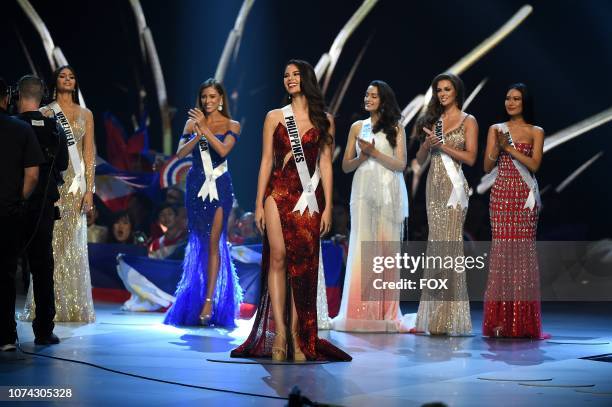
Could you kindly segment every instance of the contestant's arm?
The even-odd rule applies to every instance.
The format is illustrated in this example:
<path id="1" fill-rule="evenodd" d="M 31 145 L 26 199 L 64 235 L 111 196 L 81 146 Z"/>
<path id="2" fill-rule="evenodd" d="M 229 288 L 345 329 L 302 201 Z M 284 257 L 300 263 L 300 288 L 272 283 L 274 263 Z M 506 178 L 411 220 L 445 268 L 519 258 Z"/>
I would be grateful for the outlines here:
<path id="1" fill-rule="evenodd" d="M 357 169 L 361 163 L 367 160 L 368 156 L 362 153 L 358 156 L 356 154 L 356 144 L 357 136 L 360 134 L 362 123 L 361 121 L 357 121 L 351 126 L 342 162 L 342 169 L 345 173 L 349 173 Z"/>
<path id="2" fill-rule="evenodd" d="M 256 200 L 255 207 L 258 208 L 263 209 L 264 202 L 263 201 L 266 188 L 268 184 L 273 164 L 273 136 L 275 125 L 278 121 L 275 117 L 275 111 L 270 111 L 266 116 L 263 128 L 263 138 L 262 155 L 258 179 Z"/>
<path id="3" fill-rule="evenodd" d="M 324 144 L 321 150 L 319 163 L 322 185 L 326 204 L 325 211 L 331 211 L 333 200 L 333 178 L 332 159 L 335 142 L 333 140 L 331 144 Z M 329 134 L 335 139 L 335 123 L 332 115 L 327 114 L 330 123 Z"/>
<path id="4" fill-rule="evenodd" d="M 200 138 L 199 136 L 195 135 L 188 139 L 185 135 L 194 134 L 194 121 L 190 119 L 186 123 L 183 131 L 183 135 L 180 140 L 178 146 L 176 155 L 181 159 L 189 155 L 197 144 Z"/>
<path id="5" fill-rule="evenodd" d="M 383 165 L 383 166 L 392 171 L 403 171 L 406 166 L 406 139 L 404 130 L 402 126 L 398 125 L 397 129 L 396 146 L 394 150 L 394 155 L 392 156 L 387 155 L 376 149 L 372 152 L 371 156 Z"/>
<path id="6" fill-rule="evenodd" d="M 465 120 L 465 150 L 459 150 L 446 144 L 442 144 L 439 148 L 455 160 L 470 166 L 473 166 L 476 162 L 478 146 L 478 125 L 476 120 L 473 116 L 469 115 Z"/>
<path id="7" fill-rule="evenodd" d="M 496 165 L 500 150 L 497 141 L 497 125 L 493 125 L 489 127 L 487 138 L 487 143 L 485 151 L 484 162 L 484 171 L 487 173 L 491 172 Z"/>
<path id="8" fill-rule="evenodd" d="M 94 133 L 94 121 L 92 112 L 88 109 L 85 108 L 86 124 L 86 128 L 83 144 L 83 156 L 85 167 L 86 193 L 91 193 L 92 195 L 95 191 L 95 171 L 96 153 Z"/>
<path id="9" fill-rule="evenodd" d="M 527 167 L 532 173 L 536 173 L 539 169 L 543 154 L 544 132 L 542 128 L 534 126 L 533 131 L 533 149 L 532 156 L 530 157 L 522 153 L 509 145 L 505 147 L 505 151 L 511 155 L 515 159 Z"/>
<path id="10" fill-rule="evenodd" d="M 427 136 L 425 133 L 425 136 L 420 143 L 419 149 L 417 150 L 416 157 L 417 162 L 421 167 L 426 162 L 428 158 L 430 153 L 431 145 Z M 421 134 L 425 130 L 419 129 L 414 129 L 417 136 Z"/>

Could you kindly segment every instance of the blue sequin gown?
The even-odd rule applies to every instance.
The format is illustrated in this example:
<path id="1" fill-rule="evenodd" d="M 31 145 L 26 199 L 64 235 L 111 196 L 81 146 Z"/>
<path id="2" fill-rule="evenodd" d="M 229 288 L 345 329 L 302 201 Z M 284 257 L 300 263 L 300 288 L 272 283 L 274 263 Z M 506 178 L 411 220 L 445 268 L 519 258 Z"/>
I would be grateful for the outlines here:
<path id="1" fill-rule="evenodd" d="M 233 203 L 234 195 L 230 172 L 225 173 L 215 180 L 219 199 L 212 202 L 208 196 L 204 202 L 197 195 L 205 179 L 205 175 L 198 146 L 192 151 L 193 163 L 186 180 L 186 205 L 188 217 L 189 238 L 183 265 L 183 274 L 176 291 L 176 301 L 167 313 L 164 322 L 169 325 L 190 326 L 200 325 L 199 317 L 205 301 L 207 282 L 207 271 L 210 235 L 214 215 L 217 208 L 221 207 L 223 211 L 223 227 L 219 242 L 219 270 L 213 298 L 211 325 L 229 327 L 235 327 L 235 320 L 243 294 L 230 255 L 227 238 L 227 222 Z M 211 162 L 215 168 L 225 160 L 210 147 Z M 226 136 L 238 139 L 238 135 L 230 131 L 216 137 L 223 142 Z"/>

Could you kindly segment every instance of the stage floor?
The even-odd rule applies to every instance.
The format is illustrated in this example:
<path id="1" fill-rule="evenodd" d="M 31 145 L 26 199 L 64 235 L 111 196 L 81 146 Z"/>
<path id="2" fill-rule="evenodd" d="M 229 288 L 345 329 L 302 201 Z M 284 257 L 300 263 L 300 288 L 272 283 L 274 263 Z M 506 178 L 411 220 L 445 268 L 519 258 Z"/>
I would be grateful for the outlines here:
<path id="1" fill-rule="evenodd" d="M 62 340 L 60 345 L 45 347 L 34 346 L 30 324 L 19 322 L 18 328 L 22 350 L 74 361 L 29 355 L 21 352 L 0 353 L 0 386 L 23 387 L 72 388 L 73 398 L 62 402 L 78 405 L 222 405 L 285 405 L 288 392 L 297 384 L 304 395 L 316 402 L 355 406 L 408 406 L 440 401 L 452 406 L 497 406 L 506 405 L 529 406 L 612 406 L 612 363 L 581 359 L 585 357 L 612 353 L 612 303 L 587 303 L 543 304 L 544 328 L 553 338 L 542 341 L 508 340 L 484 340 L 479 334 L 482 312 L 477 303 L 473 308 L 474 337 L 448 338 L 401 334 L 352 334 L 324 331 L 319 335 L 331 340 L 353 356 L 353 362 L 297 365 L 238 364 L 213 362 L 208 359 L 228 360 L 229 351 L 243 340 L 249 331 L 249 322 L 244 320 L 234 332 L 214 328 L 180 329 L 161 325 L 162 314 L 121 312 L 117 304 L 96 303 L 97 319 L 96 324 L 58 324 L 55 331 Z"/>

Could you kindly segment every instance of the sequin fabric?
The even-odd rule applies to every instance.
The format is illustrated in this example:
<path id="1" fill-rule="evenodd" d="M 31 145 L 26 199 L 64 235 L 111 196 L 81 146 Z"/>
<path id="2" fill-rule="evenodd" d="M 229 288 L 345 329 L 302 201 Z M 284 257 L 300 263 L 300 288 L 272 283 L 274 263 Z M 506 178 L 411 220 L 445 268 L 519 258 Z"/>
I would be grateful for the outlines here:
<path id="1" fill-rule="evenodd" d="M 213 298 L 211 325 L 227 327 L 234 327 L 243 295 L 230 254 L 227 238 L 227 223 L 234 199 L 233 187 L 230 172 L 225 173 L 215 180 L 219 199 L 212 201 L 208 198 L 204 201 L 197 196 L 205 180 L 205 174 L 197 145 L 193 152 L 193 163 L 186 178 L 186 202 L 189 237 L 183 264 L 183 274 L 176 291 L 176 300 L 165 316 L 164 324 L 183 326 L 193 326 L 201 324 L 199 318 L 206 298 L 210 237 L 214 215 L 218 208 L 222 208 L 223 227 L 219 242 L 219 268 Z M 211 148 L 210 152 L 212 163 L 215 168 L 225 160 Z M 233 132 L 229 131 L 215 136 L 222 142 L 227 136 L 238 138 Z M 190 138 L 190 134 L 183 136 Z"/>
<path id="2" fill-rule="evenodd" d="M 371 283 L 372 269 L 362 270 L 362 242 L 397 242 L 397 249 L 393 252 L 398 252 L 403 230 L 404 220 L 407 215 L 408 198 L 405 183 L 401 172 L 389 170 L 373 158 L 369 158 L 356 169 L 352 184 L 350 205 L 351 217 L 351 226 L 346 271 L 339 314 L 332 321 L 333 329 L 341 331 L 366 332 L 398 332 L 401 326 L 402 314 L 400 309 L 398 292 L 394 290 L 374 290 L 366 286 Z M 389 156 L 394 156 L 394 149 L 389 143 L 384 132 L 380 131 L 373 136 L 377 150 Z M 385 280 L 398 281 L 400 277 L 399 269 L 394 269 L 385 274 Z M 376 255 L 383 255 L 378 249 Z M 359 145 L 355 146 L 359 154 Z M 362 290 L 362 284 L 366 285 Z"/>
<path id="3" fill-rule="evenodd" d="M 95 322 L 95 315 L 92 294 L 87 245 L 87 226 L 85 214 L 80 211 L 84 192 L 79 189 L 75 194 L 67 192 L 75 175 L 73 168 L 70 164 L 63 174 L 65 183 L 59 188 L 60 198 L 57 204 L 60 210 L 61 219 L 56 221 L 53 234 L 54 274 L 54 288 L 56 315 L 54 321 L 59 322 Z M 70 123 L 72 128 L 85 173 L 87 191 L 94 191 L 95 163 L 95 152 L 85 151 L 84 138 L 86 127 L 86 120 L 82 110 L 80 114 Z M 20 319 L 29 321 L 35 318 L 35 306 L 32 294 L 32 285 L 30 284 L 25 306 L 24 313 L 20 315 Z"/>
<path id="4" fill-rule="evenodd" d="M 490 194 L 490 219 L 492 231 L 492 243 L 488 281 L 485 296 L 483 334 L 487 336 L 541 338 L 541 319 L 539 273 L 535 240 L 538 220 L 538 208 L 524 208 L 525 202 L 529 194 L 529 189 L 513 163 L 510 155 L 502 151 L 498 159 L 498 174 Z M 533 147 L 529 144 L 516 143 L 515 148 L 524 154 L 531 156 Z"/>
<path id="5" fill-rule="evenodd" d="M 273 134 L 273 167 L 263 200 L 269 197 L 274 200 L 278 209 L 286 251 L 287 280 L 294 297 L 298 318 L 298 339 L 300 348 L 308 360 L 351 360 L 350 356 L 327 341 L 318 337 L 317 316 L 317 292 L 319 261 L 320 212 L 312 213 L 307 209 L 301 216 L 299 211 L 293 212 L 302 190 L 295 162 L 292 156 L 283 167 L 284 158 L 291 150 L 290 144 L 286 128 L 279 122 Z M 231 357 L 271 357 L 272 344 L 275 336 L 275 329 L 267 284 L 270 251 L 268 239 L 264 237 L 262 264 L 260 301 L 252 330 L 246 341 L 231 352 Z M 307 164 L 310 174 L 314 171 L 319 152 L 319 132 L 315 127 L 302 134 L 302 143 Z M 320 209 L 325 208 L 322 187 L 320 183 L 316 190 L 317 203 Z M 286 301 L 286 326 L 290 326 L 289 301 Z"/>
<path id="6" fill-rule="evenodd" d="M 431 161 L 426 184 L 426 203 L 428 224 L 429 228 L 428 237 L 427 256 L 456 257 L 463 256 L 463 227 L 468 208 L 463 209 L 458 205 L 453 208 L 446 207 L 452 190 L 452 182 L 448 176 L 442 160 L 440 151 L 434 151 L 431 155 Z M 428 279 L 448 279 L 448 290 L 435 290 L 423 289 L 417 313 L 416 330 L 432 334 L 461 335 L 470 335 L 472 328 L 465 273 L 460 273 L 450 269 L 444 269 L 429 268 L 424 271 L 423 278 Z M 444 135 L 444 143 L 459 150 L 465 149 L 465 129 L 463 121 L 458 128 L 452 130 Z M 461 163 L 453 162 L 461 175 Z M 468 184 L 464 177 L 464 188 L 468 195 Z"/>

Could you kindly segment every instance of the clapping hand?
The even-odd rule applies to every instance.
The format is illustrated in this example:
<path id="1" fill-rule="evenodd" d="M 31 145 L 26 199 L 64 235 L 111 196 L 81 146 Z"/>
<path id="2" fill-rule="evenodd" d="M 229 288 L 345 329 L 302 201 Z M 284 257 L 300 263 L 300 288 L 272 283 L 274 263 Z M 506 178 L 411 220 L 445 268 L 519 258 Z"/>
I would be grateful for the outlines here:
<path id="1" fill-rule="evenodd" d="M 497 143 L 501 151 L 507 151 L 510 146 L 510 144 L 507 136 L 503 131 L 503 130 L 498 127 L 495 128 Z"/>
<path id="2" fill-rule="evenodd" d="M 189 118 L 194 121 L 195 125 L 194 125 L 201 133 L 205 133 L 203 132 L 208 129 L 206 122 L 206 117 L 203 112 L 199 109 L 195 108 L 196 109 L 190 109 L 188 113 Z"/>
<path id="3" fill-rule="evenodd" d="M 361 138 L 358 138 L 357 141 L 360 149 L 362 153 L 368 156 L 372 156 L 375 152 L 376 150 L 375 146 L 375 142 L 374 138 L 371 142 L 369 142 Z"/>
<path id="4" fill-rule="evenodd" d="M 423 127 L 423 131 L 427 134 L 426 135 L 424 143 L 427 148 L 432 149 L 439 148 L 441 145 L 441 140 L 437 137 L 433 131 L 425 127 Z"/>

